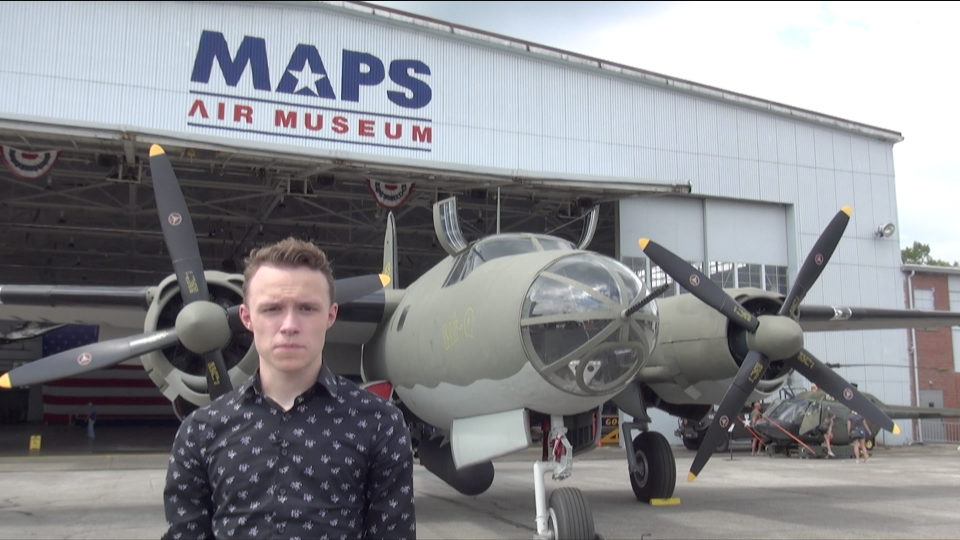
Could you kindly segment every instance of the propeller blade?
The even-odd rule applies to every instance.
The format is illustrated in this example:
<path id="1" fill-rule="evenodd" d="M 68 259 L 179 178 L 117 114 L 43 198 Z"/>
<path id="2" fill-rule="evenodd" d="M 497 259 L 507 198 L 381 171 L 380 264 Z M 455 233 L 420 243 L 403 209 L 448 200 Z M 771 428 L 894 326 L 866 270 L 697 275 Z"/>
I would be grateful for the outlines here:
<path id="1" fill-rule="evenodd" d="M 850 218 L 852 211 L 851 206 L 844 206 L 834 217 L 824 230 L 805 260 L 790 291 L 780 309 L 779 315 L 788 315 L 792 318 L 796 319 L 798 308 L 801 302 L 820 276 L 840 241 Z"/>
<path id="2" fill-rule="evenodd" d="M 206 376 L 208 393 L 212 401 L 232 390 L 232 386 L 222 353 L 220 349 L 217 349 L 207 352 L 202 355 L 206 368 Z"/>
<path id="3" fill-rule="evenodd" d="M 786 360 L 786 364 L 822 389 L 840 403 L 858 412 L 868 420 L 878 425 L 882 428 L 894 434 L 900 434 L 900 428 L 882 411 L 871 401 L 862 394 L 842 377 L 818 359 L 804 348 L 797 355 Z"/>
<path id="4" fill-rule="evenodd" d="M 751 332 L 755 332 L 759 324 L 759 320 L 732 298 L 724 292 L 722 288 L 688 263 L 667 249 L 648 239 L 642 238 L 639 242 L 640 247 L 649 258 L 667 274 L 697 298 L 718 311 L 736 324 Z"/>
<path id="5" fill-rule="evenodd" d="M 132 359 L 147 353 L 177 344 L 179 340 L 175 329 L 166 329 L 85 345 L 37 360 L 14 369 L 0 377 L 0 388 L 8 388 L 38 384 L 69 377 L 115 365 L 121 362 Z"/>
<path id="6" fill-rule="evenodd" d="M 188 304 L 196 300 L 205 300 L 209 297 L 194 227 L 187 206 L 170 161 L 162 148 L 154 143 L 150 150 L 150 163 L 153 180 L 153 186 L 165 244 L 171 256 L 184 304 Z"/>
<path id="7" fill-rule="evenodd" d="M 709 427 L 702 440 L 688 475 L 688 481 L 692 482 L 701 471 L 714 452 L 727 429 L 731 426 L 769 364 L 769 360 L 762 354 L 752 350 L 747 355 L 738 371 L 733 383 L 726 393 Z"/>
<path id="8" fill-rule="evenodd" d="M 390 281 L 390 277 L 385 274 L 371 274 L 366 275 L 335 280 L 336 300 L 337 304 L 346 304 L 353 301 L 373 293 L 388 285 Z"/>

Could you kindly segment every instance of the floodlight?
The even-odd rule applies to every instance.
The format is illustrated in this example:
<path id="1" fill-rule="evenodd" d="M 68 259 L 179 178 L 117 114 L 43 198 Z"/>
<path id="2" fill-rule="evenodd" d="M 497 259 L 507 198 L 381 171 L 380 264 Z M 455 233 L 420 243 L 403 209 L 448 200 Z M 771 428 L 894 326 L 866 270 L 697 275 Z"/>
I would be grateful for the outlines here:
<path id="1" fill-rule="evenodd" d="M 875 234 L 877 238 L 889 238 L 895 233 L 896 229 L 895 225 L 892 223 L 887 223 L 879 226 Z"/>

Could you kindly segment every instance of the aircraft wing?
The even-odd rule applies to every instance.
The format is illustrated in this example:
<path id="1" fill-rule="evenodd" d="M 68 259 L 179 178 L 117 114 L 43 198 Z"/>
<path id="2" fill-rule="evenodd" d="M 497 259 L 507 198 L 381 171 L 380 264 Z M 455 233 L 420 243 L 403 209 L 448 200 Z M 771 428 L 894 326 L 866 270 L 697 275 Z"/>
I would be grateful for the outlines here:
<path id="1" fill-rule="evenodd" d="M 0 320 L 19 321 L 32 321 L 48 323 L 69 323 L 112 326 L 119 328 L 141 329 L 154 292 L 152 287 L 76 286 L 40 285 L 0 285 Z"/>
<path id="2" fill-rule="evenodd" d="M 799 323 L 803 331 L 832 331 L 912 328 L 931 329 L 954 326 L 960 326 L 960 312 L 856 307 L 803 305 L 799 307 Z"/>
<path id="3" fill-rule="evenodd" d="M 960 418 L 960 409 L 944 408 L 922 407 L 891 405 L 881 405 L 880 409 L 893 419 L 925 419 L 948 418 Z"/>

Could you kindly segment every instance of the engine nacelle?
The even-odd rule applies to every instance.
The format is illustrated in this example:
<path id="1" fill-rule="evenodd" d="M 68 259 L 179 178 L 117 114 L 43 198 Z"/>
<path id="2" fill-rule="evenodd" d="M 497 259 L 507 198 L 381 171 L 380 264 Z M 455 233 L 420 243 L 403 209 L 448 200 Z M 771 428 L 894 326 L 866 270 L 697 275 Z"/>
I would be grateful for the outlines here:
<path id="1" fill-rule="evenodd" d="M 657 347 L 639 376 L 662 400 L 674 404 L 715 404 L 721 401 L 749 350 L 746 344 L 746 331 L 689 293 L 660 299 L 660 333 Z M 746 288 L 728 290 L 729 295 L 755 315 L 776 313 L 784 299 L 783 295 L 757 289 Z M 763 376 L 750 400 L 763 399 L 777 392 L 785 383 L 791 370 L 781 361 L 773 361 Z"/>
<path id="2" fill-rule="evenodd" d="M 431 438 L 426 437 L 419 442 L 417 449 L 421 464 L 429 471 L 462 494 L 472 496 L 484 493 L 492 484 L 495 472 L 492 462 L 487 461 L 459 469 L 456 468 L 449 443 L 444 446 L 442 437 Z"/>
<path id="3" fill-rule="evenodd" d="M 182 344 L 144 355 L 140 358 L 151 379 L 168 399 L 175 401 L 178 397 L 198 407 L 210 402 L 202 357 L 185 349 Z M 178 283 L 175 275 L 169 275 L 159 286 L 144 321 L 144 331 L 174 327 L 177 315 L 183 306 Z M 252 334 L 245 332 L 236 332 L 222 351 L 231 382 L 235 388 L 245 382 L 256 369 L 258 364 L 258 356 L 253 345 Z M 243 276 L 215 271 L 204 271 L 210 294 L 210 300 L 226 309 L 242 302 Z"/>

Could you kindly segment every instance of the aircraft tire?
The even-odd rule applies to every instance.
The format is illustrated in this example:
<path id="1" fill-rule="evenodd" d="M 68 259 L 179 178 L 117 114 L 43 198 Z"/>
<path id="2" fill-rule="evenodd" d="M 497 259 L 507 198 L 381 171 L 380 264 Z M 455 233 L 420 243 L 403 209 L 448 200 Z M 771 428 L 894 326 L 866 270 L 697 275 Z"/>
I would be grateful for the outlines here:
<path id="1" fill-rule="evenodd" d="M 571 487 L 563 487 L 552 492 L 549 501 L 549 528 L 553 531 L 555 540 L 593 540 L 596 535 L 592 511 L 586 498 L 580 489 Z"/>
<path id="2" fill-rule="evenodd" d="M 715 450 L 715 452 L 720 453 L 725 452 L 729 450 L 729 444 L 730 442 L 727 436 L 722 437 Z"/>
<path id="3" fill-rule="evenodd" d="M 700 448 L 705 431 L 699 433 L 697 438 L 691 438 L 683 437 L 682 441 L 685 448 L 692 451 L 696 451 Z M 729 439 L 725 436 L 719 442 L 715 451 L 721 453 L 729 450 Z"/>
<path id="4" fill-rule="evenodd" d="M 646 431 L 641 433 L 634 439 L 633 443 L 636 459 L 642 471 L 630 473 L 631 486 L 637 499 L 643 502 L 649 503 L 650 499 L 667 498 L 672 497 L 676 482 L 676 464 L 672 449 L 664 436 L 658 432 Z"/>

